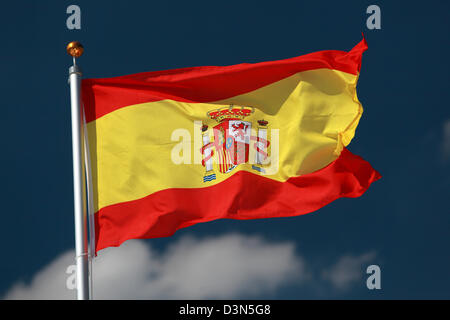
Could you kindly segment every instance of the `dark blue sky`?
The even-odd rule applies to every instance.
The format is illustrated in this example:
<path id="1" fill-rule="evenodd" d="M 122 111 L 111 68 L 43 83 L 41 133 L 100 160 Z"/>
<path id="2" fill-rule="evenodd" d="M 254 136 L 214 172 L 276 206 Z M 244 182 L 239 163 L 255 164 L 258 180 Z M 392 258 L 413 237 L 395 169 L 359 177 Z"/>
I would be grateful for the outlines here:
<path id="1" fill-rule="evenodd" d="M 60 254 L 74 247 L 70 111 L 67 73 L 71 60 L 64 50 L 69 41 L 78 40 L 84 44 L 85 54 L 79 61 L 86 77 L 107 77 L 147 71 L 204 65 L 226 65 L 286 58 L 324 49 L 348 50 L 361 40 L 361 31 L 365 34 L 369 48 L 364 56 L 357 94 L 364 107 L 364 114 L 349 149 L 369 161 L 383 176 L 361 198 L 338 200 L 315 213 L 299 217 L 245 221 L 220 220 L 183 229 L 171 238 L 149 240 L 160 250 L 186 233 L 201 236 L 235 232 L 262 236 L 275 241 L 294 241 L 303 256 L 314 264 L 328 263 L 345 254 L 357 255 L 372 251 L 377 253 L 372 262 L 382 267 L 382 291 L 367 291 L 364 282 L 352 290 L 338 294 L 330 292 L 324 295 L 330 298 L 450 298 L 450 205 L 450 156 L 443 151 L 450 138 L 444 136 L 444 125 L 450 121 L 449 59 L 450 3 L 446 1 L 298 1 L 21 1 L 4 3 L 0 13 L 1 103 L 2 107 L 1 172 L 2 221 L 0 225 L 1 260 L 0 269 L 0 297 L 18 280 L 29 281 L 33 275 Z M 80 5 L 82 13 L 82 30 L 66 29 L 66 7 L 71 4 Z M 372 3 L 381 7 L 381 30 L 367 30 L 365 10 Z M 271 294 L 269 298 L 315 298 L 315 294 L 292 286 Z"/>

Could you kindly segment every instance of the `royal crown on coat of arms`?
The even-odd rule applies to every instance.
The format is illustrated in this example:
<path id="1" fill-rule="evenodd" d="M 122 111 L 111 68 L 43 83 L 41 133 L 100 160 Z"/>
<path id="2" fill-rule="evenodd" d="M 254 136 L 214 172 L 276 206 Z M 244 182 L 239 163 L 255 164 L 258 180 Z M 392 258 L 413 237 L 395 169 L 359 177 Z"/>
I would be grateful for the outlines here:
<path id="1" fill-rule="evenodd" d="M 207 116 L 214 120 L 215 120 L 220 123 L 221 122 L 226 119 L 239 119 L 243 120 L 246 117 L 250 115 L 254 112 L 254 108 L 250 107 L 241 107 L 230 105 L 229 107 L 225 107 L 213 110 L 207 112 Z"/>

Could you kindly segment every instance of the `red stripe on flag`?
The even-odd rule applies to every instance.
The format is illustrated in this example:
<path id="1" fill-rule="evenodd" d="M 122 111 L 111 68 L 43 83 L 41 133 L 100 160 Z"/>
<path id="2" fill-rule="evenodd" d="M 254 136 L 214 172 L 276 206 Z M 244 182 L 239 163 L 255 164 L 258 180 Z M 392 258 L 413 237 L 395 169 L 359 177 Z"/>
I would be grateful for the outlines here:
<path id="1" fill-rule="evenodd" d="M 116 204 L 103 208 L 95 214 L 96 224 L 96 251 L 111 246 L 118 246 L 127 239 L 164 237 L 173 235 L 178 229 L 187 227 L 194 224 L 223 218 L 238 219 L 249 219 L 293 216 L 305 214 L 316 210 L 341 197 L 359 197 L 367 190 L 371 183 L 379 179 L 380 175 L 368 162 L 344 149 L 338 159 L 323 169 L 303 176 L 290 178 L 285 182 L 280 182 L 255 174 L 245 171 L 240 171 L 221 183 L 208 187 L 196 189 L 166 189 L 137 200 Z"/>
<path id="2" fill-rule="evenodd" d="M 168 99 L 183 102 L 211 102 L 225 99 L 249 92 L 303 71 L 324 68 L 333 69 L 357 75 L 360 69 L 362 54 L 367 48 L 365 38 L 349 52 L 334 50 L 321 51 L 283 60 L 269 61 L 258 63 L 246 63 L 229 66 L 208 66 L 149 72 L 111 78 L 93 79 L 82 79 L 82 97 L 85 109 L 87 123 L 120 108 L 141 103 L 157 101 Z"/>

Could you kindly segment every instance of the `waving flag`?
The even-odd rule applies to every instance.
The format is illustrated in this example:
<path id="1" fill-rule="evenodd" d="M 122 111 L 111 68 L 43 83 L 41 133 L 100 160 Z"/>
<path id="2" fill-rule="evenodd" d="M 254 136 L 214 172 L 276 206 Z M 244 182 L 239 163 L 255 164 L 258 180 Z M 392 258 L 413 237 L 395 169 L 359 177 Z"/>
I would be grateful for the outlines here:
<path id="1" fill-rule="evenodd" d="M 112 78 L 82 80 L 82 95 L 85 111 L 92 169 L 96 228 L 96 250 L 111 246 L 117 246 L 127 239 L 171 236 L 176 230 L 195 224 L 222 218 L 243 219 L 294 216 L 312 212 L 340 197 L 359 197 L 380 176 L 366 161 L 345 149 L 353 137 L 363 110 L 355 92 L 363 53 L 368 48 L 364 39 L 349 52 L 331 50 L 317 52 L 289 59 L 251 64 L 198 67 L 143 73 Z"/>

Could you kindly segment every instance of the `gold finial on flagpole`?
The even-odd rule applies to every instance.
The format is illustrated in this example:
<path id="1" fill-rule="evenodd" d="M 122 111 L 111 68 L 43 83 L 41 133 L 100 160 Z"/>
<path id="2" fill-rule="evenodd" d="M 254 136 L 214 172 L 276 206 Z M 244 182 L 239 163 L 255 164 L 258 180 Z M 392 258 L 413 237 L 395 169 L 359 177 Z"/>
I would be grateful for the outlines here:
<path id="1" fill-rule="evenodd" d="M 78 58 L 82 55 L 84 51 L 84 47 L 83 46 L 80 42 L 76 41 L 72 41 L 66 46 L 67 53 L 73 57 L 73 64 L 76 65 L 76 58 Z"/>
<path id="2" fill-rule="evenodd" d="M 83 53 L 84 52 L 84 48 L 82 44 L 80 42 L 76 41 L 73 41 L 69 43 L 66 48 L 68 54 L 75 58 L 76 58 L 80 57 Z"/>

